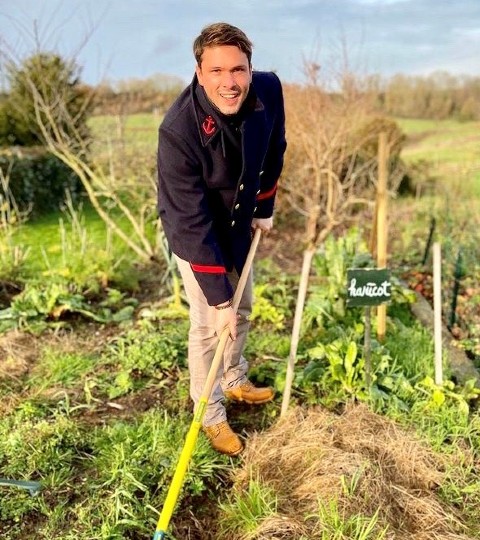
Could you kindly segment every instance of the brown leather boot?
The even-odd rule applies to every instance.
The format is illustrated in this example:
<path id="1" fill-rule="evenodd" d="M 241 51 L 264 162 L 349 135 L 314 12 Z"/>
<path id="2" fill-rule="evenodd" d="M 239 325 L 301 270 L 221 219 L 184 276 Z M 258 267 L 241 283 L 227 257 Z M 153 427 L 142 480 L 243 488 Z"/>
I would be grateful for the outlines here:
<path id="1" fill-rule="evenodd" d="M 241 453 L 243 449 L 243 445 L 238 436 L 232 430 L 227 421 L 224 421 L 211 426 L 203 426 L 203 430 L 209 439 L 212 447 L 219 452 L 231 456 L 235 456 Z"/>
<path id="2" fill-rule="evenodd" d="M 224 391 L 224 396 L 235 401 L 242 401 L 251 404 L 261 404 L 266 403 L 272 400 L 274 396 L 274 391 L 268 387 L 256 388 L 249 380 L 247 382 L 239 386 Z"/>

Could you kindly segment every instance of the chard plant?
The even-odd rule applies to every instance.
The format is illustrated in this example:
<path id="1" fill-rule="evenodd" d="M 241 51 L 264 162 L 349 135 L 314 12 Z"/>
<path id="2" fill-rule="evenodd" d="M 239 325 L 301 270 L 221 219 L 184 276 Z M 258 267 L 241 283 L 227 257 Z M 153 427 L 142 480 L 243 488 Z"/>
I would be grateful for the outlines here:
<path id="1" fill-rule="evenodd" d="M 78 315 L 90 320 L 100 323 L 127 321 L 131 319 L 137 302 L 132 298 L 125 298 L 124 294 L 118 295 L 114 289 L 110 290 L 105 300 L 97 305 L 92 305 L 82 293 L 71 291 L 68 282 L 62 281 L 50 281 L 44 284 L 28 282 L 23 291 L 14 297 L 9 307 L 0 311 L 0 333 L 11 329 L 18 328 L 34 332 L 40 332 L 49 327 L 57 328 L 66 325 L 65 316 Z"/>

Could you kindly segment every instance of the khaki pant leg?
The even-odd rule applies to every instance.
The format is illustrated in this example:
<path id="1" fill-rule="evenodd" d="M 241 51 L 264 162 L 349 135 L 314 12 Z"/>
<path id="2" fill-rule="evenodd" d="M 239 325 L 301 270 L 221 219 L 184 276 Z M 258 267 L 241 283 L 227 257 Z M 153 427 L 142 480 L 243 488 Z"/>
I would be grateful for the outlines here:
<path id="1" fill-rule="evenodd" d="M 190 378 L 190 394 L 196 408 L 200 399 L 219 340 L 219 331 L 216 327 L 216 319 L 217 311 L 213 306 L 209 306 L 188 262 L 175 256 L 189 304 L 190 323 L 188 349 L 188 362 Z M 224 398 L 223 389 L 233 387 L 243 383 L 246 379 L 248 364 L 243 356 L 243 352 L 249 327 L 248 317 L 251 313 L 252 295 L 252 273 L 251 271 L 237 312 L 240 316 L 237 329 L 238 333 L 236 341 L 228 340 L 225 348 L 223 365 L 219 368 L 207 406 L 202 425 L 209 426 L 226 420 L 226 412 L 223 404 Z M 235 272 L 228 275 L 234 289 L 238 282 L 238 276 Z"/>

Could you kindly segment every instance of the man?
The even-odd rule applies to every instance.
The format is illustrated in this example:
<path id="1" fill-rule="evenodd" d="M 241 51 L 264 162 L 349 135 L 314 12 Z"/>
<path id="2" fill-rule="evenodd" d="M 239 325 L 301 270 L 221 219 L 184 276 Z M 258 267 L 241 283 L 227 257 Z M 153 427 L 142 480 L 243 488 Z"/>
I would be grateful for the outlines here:
<path id="1" fill-rule="evenodd" d="M 167 239 L 178 264 L 190 307 L 190 324 L 188 354 L 191 398 L 197 406 L 216 350 L 221 331 L 228 325 L 231 339 L 225 348 L 223 369 L 219 370 L 203 420 L 203 429 L 215 450 L 230 455 L 238 455 L 243 449 L 243 444 L 227 423 L 224 398 L 255 404 L 265 403 L 273 399 L 273 389 L 255 387 L 247 378 L 248 363 L 243 355 L 252 303 L 252 279 L 251 272 L 236 314 L 232 307 L 232 297 L 250 247 L 253 229 L 271 230 L 276 187 L 283 165 L 283 156 L 286 149 L 282 87 L 274 73 L 252 72 L 252 44 L 242 30 L 226 23 L 217 23 L 205 27 L 194 42 L 193 49 L 197 64 L 193 81 L 181 94 L 166 115 L 159 129 L 158 168 L 158 203 L 159 213 Z"/>

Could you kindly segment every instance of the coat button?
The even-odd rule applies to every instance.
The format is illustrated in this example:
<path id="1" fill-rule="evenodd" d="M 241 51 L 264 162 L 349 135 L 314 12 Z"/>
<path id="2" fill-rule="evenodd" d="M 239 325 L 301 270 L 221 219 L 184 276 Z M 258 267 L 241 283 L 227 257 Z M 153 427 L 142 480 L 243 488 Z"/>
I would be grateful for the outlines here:
<path id="1" fill-rule="evenodd" d="M 241 192 L 244 188 L 244 184 L 240 184 L 239 189 Z"/>
<path id="2" fill-rule="evenodd" d="M 257 209 L 257 207 L 255 207 L 253 211 L 255 213 Z"/>
<path id="3" fill-rule="evenodd" d="M 235 224 L 235 220 L 234 219 L 231 223 L 232 228 Z"/>
<path id="4" fill-rule="evenodd" d="M 259 195 L 261 190 L 259 189 L 256 193 L 256 195 Z"/>
<path id="5" fill-rule="evenodd" d="M 264 173 L 263 169 L 261 172 L 260 170 L 259 176 L 262 176 Z"/>
<path id="6" fill-rule="evenodd" d="M 236 209 L 234 210 L 238 210 L 240 208 L 240 204 L 237 203 L 234 208 Z"/>

